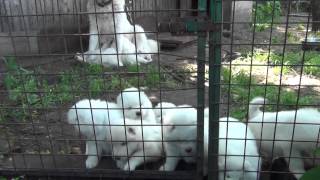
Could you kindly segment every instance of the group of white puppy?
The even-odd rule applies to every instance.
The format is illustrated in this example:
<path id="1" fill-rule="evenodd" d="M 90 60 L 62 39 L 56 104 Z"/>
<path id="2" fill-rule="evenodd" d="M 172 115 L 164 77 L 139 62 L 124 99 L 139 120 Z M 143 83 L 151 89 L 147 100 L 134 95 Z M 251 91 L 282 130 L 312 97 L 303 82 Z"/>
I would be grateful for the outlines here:
<path id="1" fill-rule="evenodd" d="M 127 14 L 125 11 L 125 0 L 89 0 L 87 4 L 87 8 L 90 26 L 90 32 L 89 48 L 87 52 L 82 53 L 78 53 L 75 57 L 76 60 L 92 64 L 101 64 L 104 66 L 117 66 L 115 67 L 134 64 L 144 64 L 152 61 L 152 55 L 158 52 L 158 43 L 154 40 L 148 39 L 144 30 L 140 25 L 133 25 L 128 21 Z"/>
<path id="2" fill-rule="evenodd" d="M 146 94 L 136 88 L 129 88 L 122 91 L 117 97 L 116 103 L 99 100 L 81 100 L 71 107 L 67 115 L 68 122 L 74 126 L 86 139 L 86 168 L 92 168 L 96 167 L 102 155 L 111 156 L 115 160 L 117 167 L 123 170 L 135 170 L 138 166 L 148 162 L 153 162 L 165 157 L 165 162 L 158 170 L 173 171 L 181 159 L 190 164 L 197 161 L 197 110 L 189 105 L 183 105 L 177 106 L 171 103 L 163 102 L 154 107 Z M 246 180 L 254 180 L 259 179 L 260 169 L 262 162 L 260 153 L 267 157 L 285 157 L 289 166 L 290 171 L 299 179 L 304 172 L 304 163 L 314 163 L 313 151 L 316 149 L 319 138 L 320 114 L 316 109 L 300 109 L 296 111 L 264 112 L 260 111 L 260 106 L 266 103 L 265 99 L 259 97 L 252 100 L 250 104 L 247 125 L 232 117 L 219 118 L 219 155 L 218 159 L 219 173 L 219 179 Z M 208 132 L 209 110 L 207 107 L 204 113 L 204 176 L 207 172 L 208 148 Z"/>

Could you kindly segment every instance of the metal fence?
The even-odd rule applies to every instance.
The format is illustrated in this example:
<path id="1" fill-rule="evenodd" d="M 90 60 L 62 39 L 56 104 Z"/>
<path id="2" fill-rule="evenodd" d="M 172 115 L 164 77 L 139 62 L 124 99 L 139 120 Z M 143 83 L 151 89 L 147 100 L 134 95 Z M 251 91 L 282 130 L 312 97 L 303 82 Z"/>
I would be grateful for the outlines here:
<path id="1" fill-rule="evenodd" d="M 311 31 L 318 18 L 313 10 L 318 6 L 317 2 L 287 0 L 283 1 L 203 0 L 112 0 L 92 0 L 89 10 L 87 6 L 90 0 L 38 0 L 22 1 L 0 0 L 0 110 L 0 178 L 17 179 L 85 179 L 89 178 L 130 179 L 268 179 L 300 178 L 307 170 L 317 166 L 317 151 L 319 138 L 320 114 L 316 109 L 319 105 L 320 77 L 319 32 Z"/>

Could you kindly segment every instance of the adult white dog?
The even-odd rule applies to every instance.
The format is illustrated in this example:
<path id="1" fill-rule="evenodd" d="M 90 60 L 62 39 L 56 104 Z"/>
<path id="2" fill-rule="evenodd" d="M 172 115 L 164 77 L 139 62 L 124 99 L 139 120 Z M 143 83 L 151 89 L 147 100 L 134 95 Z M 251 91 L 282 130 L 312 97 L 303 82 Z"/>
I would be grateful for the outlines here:
<path id="1" fill-rule="evenodd" d="M 266 154 L 267 156 L 272 157 L 284 156 L 289 164 L 289 170 L 294 173 L 295 177 L 299 179 L 305 171 L 304 168 L 304 161 L 303 156 L 312 157 L 314 151 L 317 147 L 319 140 L 320 114 L 318 110 L 310 108 L 300 109 L 291 111 L 269 112 L 263 112 L 259 109 L 267 101 L 263 98 L 257 97 L 250 102 L 248 124 L 258 141 L 258 147 L 261 147 L 260 151 Z"/>
<path id="2" fill-rule="evenodd" d="M 158 45 L 156 41 L 152 40 L 148 40 L 144 30 L 141 26 L 138 25 L 132 26 L 128 20 L 125 10 L 125 0 L 89 0 L 87 4 L 87 9 L 89 14 L 90 30 L 89 50 L 83 54 L 78 53 L 75 58 L 80 61 L 91 63 L 99 63 L 105 66 L 123 66 L 123 64 L 134 64 L 147 63 L 152 61 L 151 54 L 149 53 L 156 53 L 158 50 Z M 118 57 L 113 54 L 125 54 Z M 135 36 L 134 33 L 138 33 Z M 96 55 L 101 54 L 103 55 Z"/>
<path id="3" fill-rule="evenodd" d="M 155 115 L 154 113 L 152 104 L 150 100 L 146 94 L 142 91 L 137 89 L 138 88 L 131 87 L 133 88 L 128 88 L 123 90 L 117 97 L 117 103 L 124 111 L 124 117 L 132 119 L 141 121 L 147 121 L 152 123 L 156 123 Z"/>
<path id="4" fill-rule="evenodd" d="M 246 126 L 246 125 L 233 118 L 229 117 L 227 118 L 221 118 L 219 125 L 220 130 L 219 133 L 219 163 L 218 161 L 219 169 L 219 179 L 231 179 L 235 180 L 238 179 L 255 180 L 259 178 L 259 175 L 261 160 L 258 153 L 254 136 Z M 174 113 L 166 121 L 171 123 L 172 126 L 168 126 L 165 130 L 164 136 L 164 140 L 179 141 L 179 142 L 165 142 L 166 162 L 159 170 L 173 171 L 181 158 L 187 162 L 195 162 L 196 158 L 196 144 L 197 130 L 196 123 L 197 125 L 196 111 L 191 109 L 190 114 L 182 113 Z M 204 166 L 206 174 L 208 156 L 208 118 L 205 116 L 204 135 L 204 148 L 205 162 Z"/>

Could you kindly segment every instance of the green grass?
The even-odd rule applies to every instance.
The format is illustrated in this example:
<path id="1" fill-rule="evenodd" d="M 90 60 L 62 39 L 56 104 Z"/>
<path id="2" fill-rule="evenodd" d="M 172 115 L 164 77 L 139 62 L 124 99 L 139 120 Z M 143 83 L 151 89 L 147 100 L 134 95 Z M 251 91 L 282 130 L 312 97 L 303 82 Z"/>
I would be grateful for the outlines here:
<path id="1" fill-rule="evenodd" d="M 48 108 L 58 106 L 73 101 L 74 99 L 91 97 L 92 98 L 100 98 L 104 96 L 108 90 L 114 91 L 123 89 L 129 87 L 136 86 L 154 88 L 158 87 L 160 83 L 168 83 L 172 84 L 172 79 L 169 77 L 165 77 L 164 73 L 159 73 L 157 67 L 151 65 L 146 67 L 130 66 L 125 69 L 124 75 L 120 73 L 122 72 L 104 75 L 109 70 L 99 65 L 85 65 L 77 66 L 70 70 L 59 72 L 52 84 L 42 75 L 36 75 L 40 72 L 27 70 L 17 65 L 14 58 L 8 56 L 5 60 L 5 64 L 7 71 L 4 80 L 4 85 L 8 93 L 8 98 L 10 103 L 19 108 L 10 111 L 6 109 L 0 109 L 0 121 L 12 118 L 21 120 L 22 121 L 29 119 L 28 118 L 37 116 L 41 113 L 36 110 L 36 108 Z"/>
<path id="2" fill-rule="evenodd" d="M 270 103 L 277 103 L 279 98 L 279 103 L 284 106 L 279 106 L 279 109 L 286 109 L 291 106 L 295 106 L 297 101 L 298 96 L 297 92 L 291 90 L 284 87 L 280 87 L 272 84 L 268 84 L 267 86 L 259 84 L 254 77 L 250 78 L 245 72 L 241 72 L 236 74 L 231 74 L 231 82 L 230 79 L 230 73 L 229 69 L 224 68 L 222 72 L 223 81 L 226 85 L 223 86 L 223 92 L 230 92 L 232 100 L 235 105 L 230 106 L 230 116 L 241 119 L 245 118 L 247 113 L 249 101 L 255 97 L 259 96 L 266 97 Z M 300 96 L 299 99 L 298 105 L 307 105 L 314 104 L 317 100 L 317 98 L 312 96 Z M 267 107 L 266 110 L 274 111 L 278 109 L 275 105 L 272 107 Z M 227 85 L 230 81 L 232 86 Z M 250 89 L 250 95 L 249 92 L 249 87 Z"/>

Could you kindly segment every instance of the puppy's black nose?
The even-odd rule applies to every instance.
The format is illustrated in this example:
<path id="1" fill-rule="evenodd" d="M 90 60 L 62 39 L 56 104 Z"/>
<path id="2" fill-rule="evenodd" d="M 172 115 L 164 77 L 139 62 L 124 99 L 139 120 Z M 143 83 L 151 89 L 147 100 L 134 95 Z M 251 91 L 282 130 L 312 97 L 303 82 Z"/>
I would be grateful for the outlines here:
<path id="1" fill-rule="evenodd" d="M 136 111 L 136 116 L 141 116 L 141 112 L 139 110 L 137 113 Z"/>
<path id="2" fill-rule="evenodd" d="M 188 148 L 186 148 L 185 151 L 187 153 L 191 153 L 192 152 L 192 148 L 190 147 Z"/>

